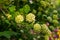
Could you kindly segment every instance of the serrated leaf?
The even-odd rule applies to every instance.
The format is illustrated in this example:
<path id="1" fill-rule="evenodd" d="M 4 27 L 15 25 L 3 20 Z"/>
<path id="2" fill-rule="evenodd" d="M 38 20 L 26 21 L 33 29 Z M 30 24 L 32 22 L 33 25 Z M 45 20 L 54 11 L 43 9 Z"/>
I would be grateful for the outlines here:
<path id="1" fill-rule="evenodd" d="M 9 11 L 12 12 L 13 12 L 17 9 L 14 8 L 17 6 L 11 6 L 10 8 L 9 6 Z"/>
<path id="2" fill-rule="evenodd" d="M 29 5 L 25 5 L 23 8 L 25 13 L 28 13 L 30 10 L 30 6 Z"/>

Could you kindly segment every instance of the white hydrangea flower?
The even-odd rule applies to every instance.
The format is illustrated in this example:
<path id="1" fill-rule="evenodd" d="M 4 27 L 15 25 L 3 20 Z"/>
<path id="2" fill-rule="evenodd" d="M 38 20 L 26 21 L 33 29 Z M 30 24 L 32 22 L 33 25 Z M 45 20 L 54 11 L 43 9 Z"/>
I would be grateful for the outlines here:
<path id="1" fill-rule="evenodd" d="M 34 22 L 35 20 L 35 15 L 31 13 L 29 13 L 26 17 L 26 21 L 30 22 Z"/>
<path id="2" fill-rule="evenodd" d="M 40 24 L 36 23 L 35 25 L 34 23 L 34 28 L 32 28 L 36 31 L 41 31 L 41 27 Z"/>
<path id="3" fill-rule="evenodd" d="M 16 23 L 20 23 L 24 21 L 24 17 L 21 15 L 17 15 L 15 18 Z"/>

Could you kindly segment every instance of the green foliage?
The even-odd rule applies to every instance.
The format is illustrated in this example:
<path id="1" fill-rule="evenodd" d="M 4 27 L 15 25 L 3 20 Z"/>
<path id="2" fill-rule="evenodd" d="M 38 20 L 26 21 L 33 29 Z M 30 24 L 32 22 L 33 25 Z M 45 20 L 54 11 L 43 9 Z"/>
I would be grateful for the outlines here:
<path id="1" fill-rule="evenodd" d="M 3 36 L 7 38 L 11 38 L 11 36 L 16 35 L 17 35 L 17 33 L 12 31 L 3 31 L 5 32 L 0 32 L 0 37 Z"/>
<path id="2" fill-rule="evenodd" d="M 15 12 L 16 9 L 15 6 L 11 6 L 10 8 L 9 6 L 9 11 L 11 12 Z"/>
<path id="3" fill-rule="evenodd" d="M 25 13 L 27 13 L 31 10 L 30 9 L 29 5 L 26 4 L 23 8 Z"/>
<path id="4" fill-rule="evenodd" d="M 8 39 L 15 37 L 17 40 L 48 40 L 53 30 L 59 26 L 60 26 L 60 19 L 59 21 L 60 17 L 60 14 L 59 16 L 60 13 L 58 13 L 60 11 L 56 10 L 56 5 L 55 4 L 50 1 L 52 0 L 0 0 L 0 6 L 1 4 L 0 9 L 0 37 L 2 37 L 2 36 Z"/>
<path id="5" fill-rule="evenodd" d="M 30 10 L 30 6 L 26 4 L 27 5 L 23 6 L 24 7 L 19 10 L 19 11 L 23 13 L 28 13 Z"/>

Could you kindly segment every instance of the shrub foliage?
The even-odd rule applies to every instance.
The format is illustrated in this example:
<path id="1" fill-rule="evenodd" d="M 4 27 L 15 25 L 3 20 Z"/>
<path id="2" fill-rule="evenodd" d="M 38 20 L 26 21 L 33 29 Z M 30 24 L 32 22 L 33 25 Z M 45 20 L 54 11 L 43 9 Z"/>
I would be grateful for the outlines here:
<path id="1" fill-rule="evenodd" d="M 59 27 L 59 15 L 57 10 L 56 9 L 56 5 L 52 2 L 49 0 L 0 0 L 0 36 L 1 40 L 4 38 L 7 40 L 14 40 L 12 39 L 19 40 L 49 40 L 49 38 L 52 32 L 55 28 Z"/>

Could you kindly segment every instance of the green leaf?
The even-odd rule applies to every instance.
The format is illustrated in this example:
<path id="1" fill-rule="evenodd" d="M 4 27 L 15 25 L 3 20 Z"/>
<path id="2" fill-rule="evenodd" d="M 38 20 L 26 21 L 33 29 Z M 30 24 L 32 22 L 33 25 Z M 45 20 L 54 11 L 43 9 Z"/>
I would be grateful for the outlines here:
<path id="1" fill-rule="evenodd" d="M 28 13 L 30 10 L 30 6 L 26 4 L 23 8 L 25 13 Z"/>
<path id="2" fill-rule="evenodd" d="M 0 37 L 3 36 L 7 38 L 9 38 L 13 35 L 17 35 L 17 33 L 12 31 L 3 31 L 5 32 L 0 32 Z"/>
<path id="3" fill-rule="evenodd" d="M 22 13 L 24 13 L 24 9 L 22 8 L 18 10 Z"/>
<path id="4" fill-rule="evenodd" d="M 11 12 L 13 12 L 17 9 L 14 8 L 17 6 L 12 5 L 14 6 L 9 7 L 9 11 Z"/>
<path id="5" fill-rule="evenodd" d="M 9 20 L 6 20 L 4 21 L 8 24 L 10 24 Z"/>
<path id="6" fill-rule="evenodd" d="M 4 1 L 5 0 L 0 0 L 0 3 L 3 3 Z"/>
<path id="7" fill-rule="evenodd" d="M 22 13 L 28 13 L 30 10 L 30 6 L 26 4 L 23 8 L 22 8 L 18 10 Z"/>

